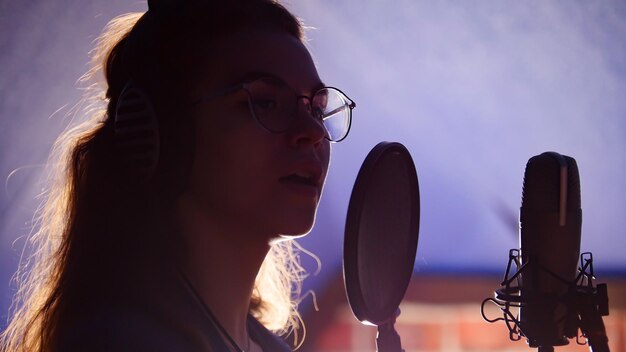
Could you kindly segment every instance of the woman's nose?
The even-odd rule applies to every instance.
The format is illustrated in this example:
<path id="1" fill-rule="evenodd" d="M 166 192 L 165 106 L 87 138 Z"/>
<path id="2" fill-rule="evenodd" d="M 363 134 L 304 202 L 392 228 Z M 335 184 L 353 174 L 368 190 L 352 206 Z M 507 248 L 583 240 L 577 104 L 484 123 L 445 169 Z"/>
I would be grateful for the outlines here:
<path id="1" fill-rule="evenodd" d="M 322 121 L 315 118 L 312 114 L 310 107 L 310 103 L 305 99 L 301 99 L 298 104 L 298 108 L 296 112 L 295 120 L 293 125 L 289 132 L 290 136 L 291 144 L 295 146 L 300 146 L 310 144 L 317 147 L 324 142 L 327 131 Z"/>

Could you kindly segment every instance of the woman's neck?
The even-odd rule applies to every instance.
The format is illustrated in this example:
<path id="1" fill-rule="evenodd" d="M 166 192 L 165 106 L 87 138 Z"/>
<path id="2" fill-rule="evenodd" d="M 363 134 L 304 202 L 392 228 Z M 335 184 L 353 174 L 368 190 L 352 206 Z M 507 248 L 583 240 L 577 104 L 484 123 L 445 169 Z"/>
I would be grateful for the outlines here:
<path id="1" fill-rule="evenodd" d="M 259 269 L 269 250 L 269 243 L 261 236 L 253 236 L 249 233 L 244 233 L 243 229 L 232 226 L 225 228 L 221 224 L 202 215 L 201 211 L 197 209 L 185 209 L 185 214 L 180 216 L 184 242 L 184 253 L 180 260 L 181 269 L 192 285 L 202 301 L 206 304 L 219 323 L 235 341 L 240 348 L 244 349 L 249 346 L 250 341 L 247 329 L 247 320 L 251 298 Z"/>

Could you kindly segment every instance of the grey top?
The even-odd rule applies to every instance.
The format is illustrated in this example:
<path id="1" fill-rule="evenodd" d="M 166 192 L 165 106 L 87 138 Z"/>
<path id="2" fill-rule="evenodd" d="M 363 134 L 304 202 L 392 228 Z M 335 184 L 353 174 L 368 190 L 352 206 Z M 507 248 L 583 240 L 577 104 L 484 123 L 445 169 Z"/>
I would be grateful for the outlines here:
<path id="1" fill-rule="evenodd" d="M 70 328 L 66 328 L 60 343 L 59 351 L 129 352 L 134 351 L 169 352 L 229 352 L 234 350 L 190 294 L 180 285 L 174 284 L 167 289 L 157 293 L 151 292 L 140 300 L 135 299 L 122 303 L 118 302 L 112 303 L 105 302 L 92 312 L 86 314 Z M 250 337 L 266 352 L 284 352 L 291 351 L 290 347 L 281 339 L 268 330 L 249 314 L 247 326 Z"/>

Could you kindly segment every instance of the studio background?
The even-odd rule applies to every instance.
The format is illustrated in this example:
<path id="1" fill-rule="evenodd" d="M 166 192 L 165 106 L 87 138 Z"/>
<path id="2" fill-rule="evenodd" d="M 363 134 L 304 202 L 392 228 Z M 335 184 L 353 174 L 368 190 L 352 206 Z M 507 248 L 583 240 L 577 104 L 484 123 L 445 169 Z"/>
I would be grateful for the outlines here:
<path id="1" fill-rule="evenodd" d="M 483 293 L 486 298 L 499 284 L 499 276 L 504 272 L 509 248 L 518 247 L 517 228 L 524 167 L 529 158 L 545 151 L 556 151 L 576 158 L 580 170 L 583 216 L 582 251 L 593 251 L 597 277 L 620 281 L 626 280 L 626 216 L 622 215 L 626 207 L 626 9 L 625 1 L 454 1 L 290 0 L 286 5 L 314 29 L 308 30 L 309 46 L 324 82 L 339 87 L 357 102 L 350 134 L 346 141 L 334 145 L 330 170 L 315 230 L 300 242 L 323 262 L 318 274 L 307 279 L 305 290 L 314 289 L 319 297 L 340 283 L 343 230 L 348 201 L 358 169 L 369 150 L 382 140 L 402 142 L 410 151 L 417 167 L 421 193 L 421 224 L 413 290 L 420 292 L 420 278 L 435 278 L 423 284 L 441 286 L 478 277 L 493 277 L 493 287 Z M 0 0 L 0 177 L 2 181 L 0 192 L 0 329 L 6 326 L 7 312 L 15 287 L 9 282 L 18 264 L 28 234 L 32 232 L 33 214 L 41 200 L 46 158 L 56 137 L 73 121 L 80 120 L 78 78 L 88 70 L 88 52 L 107 21 L 122 13 L 147 10 L 144 1 L 47 0 Z M 304 257 L 303 262 L 315 272 L 315 260 Z M 441 350 L 452 351 L 471 350 L 444 346 Z M 312 299 L 306 299 L 302 307 L 310 308 Z"/>

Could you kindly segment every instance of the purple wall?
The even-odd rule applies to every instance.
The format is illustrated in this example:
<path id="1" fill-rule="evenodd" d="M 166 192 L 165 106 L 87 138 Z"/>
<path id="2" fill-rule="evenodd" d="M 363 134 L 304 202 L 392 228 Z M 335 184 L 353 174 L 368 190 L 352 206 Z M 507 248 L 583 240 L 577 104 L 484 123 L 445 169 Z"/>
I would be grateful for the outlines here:
<path id="1" fill-rule="evenodd" d="M 626 191 L 626 3 L 617 0 L 600 2 L 490 1 L 475 2 L 290 0 L 289 7 L 315 29 L 309 31 L 310 47 L 324 81 L 342 88 L 357 102 L 350 138 L 334 147 L 331 169 L 315 230 L 301 242 L 322 259 L 322 271 L 308 286 L 318 286 L 340 269 L 344 221 L 349 195 L 360 164 L 369 150 L 381 140 L 401 141 L 412 153 L 418 171 L 422 199 L 422 218 L 416 271 L 503 272 L 509 248 L 517 247 L 517 218 L 525 162 L 532 156 L 551 149 L 576 158 L 580 169 L 584 215 L 582 250 L 595 252 L 597 271 L 626 273 L 625 236 Z M 32 224 L 32 215 L 37 206 L 46 156 L 56 136 L 72 119 L 80 94 L 74 84 L 87 69 L 88 55 L 92 42 L 109 19 L 124 12 L 145 10 L 145 4 L 133 1 L 109 0 L 30 1 L 0 0 L 0 176 L 4 182 L 0 197 L 0 315 L 3 322 L 12 291 L 8 286 Z"/>

